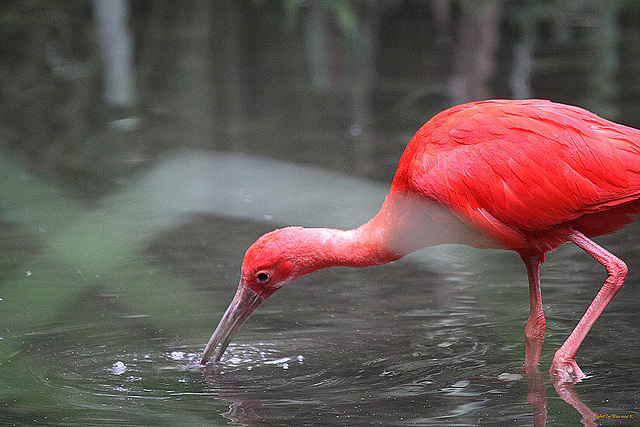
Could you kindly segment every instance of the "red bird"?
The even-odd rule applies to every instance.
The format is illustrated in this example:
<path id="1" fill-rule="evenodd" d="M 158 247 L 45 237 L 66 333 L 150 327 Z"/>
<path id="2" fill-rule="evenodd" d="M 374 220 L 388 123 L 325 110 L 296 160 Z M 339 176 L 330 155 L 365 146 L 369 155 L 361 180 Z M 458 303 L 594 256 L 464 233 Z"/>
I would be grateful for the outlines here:
<path id="1" fill-rule="evenodd" d="M 232 337 L 256 308 L 279 288 L 308 273 L 334 266 L 365 267 L 389 262 L 422 248 L 446 243 L 463 244 L 483 248 L 500 248 L 516 251 L 524 262 L 528 272 L 531 311 L 525 329 L 526 346 L 525 368 L 530 369 L 538 365 L 545 324 L 540 292 L 539 267 L 548 252 L 570 240 L 606 267 L 608 278 L 569 337 L 555 354 L 550 371 L 560 381 L 578 381 L 585 376 L 575 361 L 577 350 L 596 320 L 623 284 L 627 271 L 625 263 L 592 241 L 591 237 L 612 233 L 633 221 L 640 212 L 640 130 L 607 121 L 583 109 L 543 100 L 491 100 L 455 106 L 433 117 L 415 134 L 402 155 L 388 195 L 377 215 L 359 228 L 346 231 L 333 229 L 292 227 L 276 230 L 261 237 L 246 252 L 237 293 L 207 345 L 201 359 L 205 365 L 217 348 L 214 361 L 220 360 Z"/>

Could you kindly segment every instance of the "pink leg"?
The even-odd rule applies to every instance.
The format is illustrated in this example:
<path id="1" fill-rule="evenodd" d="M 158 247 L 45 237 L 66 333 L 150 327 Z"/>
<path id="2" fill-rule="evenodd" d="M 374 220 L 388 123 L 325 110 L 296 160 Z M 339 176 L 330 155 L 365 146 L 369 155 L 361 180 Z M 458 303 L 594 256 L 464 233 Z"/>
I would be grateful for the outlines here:
<path id="1" fill-rule="evenodd" d="M 568 338 L 555 354 L 550 370 L 551 374 L 558 376 L 560 381 L 578 381 L 586 376 L 578 366 L 575 360 L 577 350 L 593 325 L 605 308 L 622 286 L 627 273 L 627 267 L 624 262 L 601 247 L 578 231 L 573 231 L 569 239 L 607 268 L 608 276 L 604 284 L 583 316 Z"/>
<path id="2" fill-rule="evenodd" d="M 524 332 L 525 336 L 525 371 L 529 372 L 534 368 L 538 366 L 540 357 L 542 342 L 543 344 L 546 323 L 543 311 L 540 286 L 539 271 L 539 265 L 544 254 L 537 254 L 532 256 L 527 256 L 521 255 L 527 269 L 529 284 L 530 306 L 530 315 L 526 324 Z"/>

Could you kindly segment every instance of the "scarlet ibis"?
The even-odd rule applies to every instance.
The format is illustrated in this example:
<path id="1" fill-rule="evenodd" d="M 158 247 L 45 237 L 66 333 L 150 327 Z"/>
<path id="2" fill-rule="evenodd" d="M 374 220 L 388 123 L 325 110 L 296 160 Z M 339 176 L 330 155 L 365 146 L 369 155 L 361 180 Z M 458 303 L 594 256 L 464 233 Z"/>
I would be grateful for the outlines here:
<path id="1" fill-rule="evenodd" d="M 524 261 L 528 274 L 530 298 L 530 315 L 525 327 L 525 369 L 537 368 L 545 329 L 539 278 L 539 266 L 545 259 L 545 254 L 566 242 L 573 242 L 603 265 L 608 273 L 606 281 L 571 334 L 555 354 L 549 372 L 560 382 L 575 382 L 585 377 L 575 360 L 576 352 L 596 320 L 621 287 L 628 271 L 624 262 L 591 240 L 595 236 L 613 233 L 633 221 L 640 212 L 640 130 L 611 122 L 583 109 L 544 100 L 489 100 L 455 106 L 436 115 L 418 130 L 403 153 L 388 194 L 378 214 L 368 222 L 353 230 L 293 227 L 278 229 L 259 238 L 245 253 L 237 293 L 208 343 L 201 358 L 201 364 L 206 364 L 215 352 L 214 361 L 219 361 L 233 336 L 262 302 L 283 286 L 306 274 L 333 266 L 365 267 L 393 261 L 421 248 L 447 243 L 462 244 L 482 248 L 500 248 L 516 251 Z"/>

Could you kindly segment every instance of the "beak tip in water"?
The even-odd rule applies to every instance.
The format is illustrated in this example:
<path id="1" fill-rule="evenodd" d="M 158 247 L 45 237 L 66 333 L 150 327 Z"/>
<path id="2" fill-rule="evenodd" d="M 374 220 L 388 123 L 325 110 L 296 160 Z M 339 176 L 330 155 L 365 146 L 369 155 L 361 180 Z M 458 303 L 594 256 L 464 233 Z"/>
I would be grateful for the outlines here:
<path id="1" fill-rule="evenodd" d="M 249 288 L 245 287 L 241 284 L 235 296 L 210 339 L 205 348 L 200 360 L 200 365 L 206 365 L 213 354 L 213 363 L 219 362 L 232 338 L 246 320 L 264 300 L 265 298 Z"/>

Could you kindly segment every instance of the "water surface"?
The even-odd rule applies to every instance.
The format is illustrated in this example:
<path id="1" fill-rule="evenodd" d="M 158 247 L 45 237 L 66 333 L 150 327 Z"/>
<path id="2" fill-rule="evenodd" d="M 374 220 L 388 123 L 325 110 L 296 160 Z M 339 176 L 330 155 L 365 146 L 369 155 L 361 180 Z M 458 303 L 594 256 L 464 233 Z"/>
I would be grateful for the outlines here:
<path id="1" fill-rule="evenodd" d="M 640 128 L 638 9 L 634 2 L 447 2 L 443 1 L 325 2 L 134 2 L 118 33 L 123 36 L 128 23 L 135 46 L 129 78 L 136 81 L 136 93 L 125 93 L 134 106 L 110 106 L 102 84 L 107 73 L 90 2 L 11 2 L 0 8 L 2 47 L 0 54 L 0 424 L 15 425 L 517 425 L 639 425 L 638 362 L 640 335 L 640 227 L 636 224 L 597 241 L 626 261 L 631 269 L 626 283 L 584 342 L 576 360 L 589 377 L 574 387 L 554 387 L 546 372 L 556 350 L 571 331 L 605 279 L 604 268 L 571 244 L 551 254 L 542 269 L 542 292 L 548 327 L 539 373 L 524 374 L 524 329 L 529 307 L 525 268 L 515 253 L 442 246 L 387 265 L 361 270 L 338 268 L 312 274 L 276 293 L 247 321 L 218 366 L 199 367 L 198 356 L 234 294 L 245 249 L 263 233 L 285 225 L 355 227 L 375 214 L 386 194 L 402 150 L 415 131 L 434 114 L 454 104 L 480 98 L 541 97 L 585 107 L 607 118 Z"/>
<path id="2" fill-rule="evenodd" d="M 477 251 L 453 247 L 427 254 L 424 262 L 408 260 L 362 270 L 340 268 L 319 272 L 286 287 L 262 305 L 237 336 L 219 365 L 203 368 L 197 364 L 199 353 L 234 292 L 243 246 L 270 226 L 201 214 L 151 240 L 141 259 L 116 272 L 85 280 L 80 272 L 66 273 L 82 289 L 53 318 L 17 324 L 2 334 L 2 347 L 11 351 L 1 366 L 4 386 L 2 422 L 9 423 L 190 425 L 237 423 L 245 425 L 310 423 L 335 425 L 406 424 L 434 425 L 533 424 L 533 408 L 527 399 L 532 381 L 522 371 L 524 349 L 522 330 L 529 312 L 525 273 L 516 256 L 505 252 Z M 580 398 L 594 413 L 638 417 L 636 365 L 639 330 L 637 322 L 638 273 L 632 268 L 638 257 L 627 245 L 635 227 L 602 241 L 632 265 L 629 281 L 590 334 L 578 354 L 578 361 L 590 377 L 575 387 Z M 548 320 L 548 331 L 541 362 L 543 372 L 603 280 L 603 269 L 578 250 L 565 246 L 551 256 L 543 269 L 543 297 Z M 166 287 L 166 300 L 201 301 L 196 307 L 184 302 L 179 310 L 162 311 L 155 300 L 153 310 L 137 310 L 117 290 L 142 276 L 150 284 L 155 281 L 184 282 L 184 286 Z M 541 396 L 546 396 L 549 424 L 568 425 L 578 423 L 582 416 L 557 395 L 545 372 Z M 627 423 L 600 419 L 601 424 Z"/>

